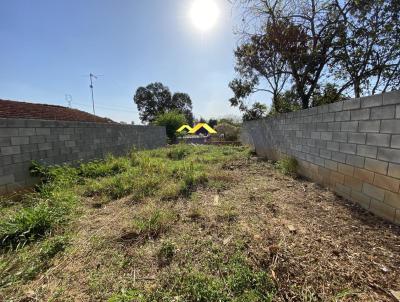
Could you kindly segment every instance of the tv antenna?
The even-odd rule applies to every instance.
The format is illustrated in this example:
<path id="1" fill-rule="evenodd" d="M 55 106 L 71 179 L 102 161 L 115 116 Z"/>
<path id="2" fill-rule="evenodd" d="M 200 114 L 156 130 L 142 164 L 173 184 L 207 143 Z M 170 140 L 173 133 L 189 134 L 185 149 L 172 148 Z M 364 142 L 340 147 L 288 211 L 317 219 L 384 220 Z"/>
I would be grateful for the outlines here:
<path id="1" fill-rule="evenodd" d="M 72 108 L 72 95 L 68 94 L 65 94 L 65 99 L 67 103 L 69 108 Z"/>
<path id="2" fill-rule="evenodd" d="M 103 76 L 101 75 L 95 75 L 91 73 L 89 74 L 90 82 L 90 86 L 89 86 L 91 90 L 92 105 L 93 109 L 93 113 L 95 116 L 95 109 L 94 94 L 93 79 L 98 79 L 99 76 Z"/>

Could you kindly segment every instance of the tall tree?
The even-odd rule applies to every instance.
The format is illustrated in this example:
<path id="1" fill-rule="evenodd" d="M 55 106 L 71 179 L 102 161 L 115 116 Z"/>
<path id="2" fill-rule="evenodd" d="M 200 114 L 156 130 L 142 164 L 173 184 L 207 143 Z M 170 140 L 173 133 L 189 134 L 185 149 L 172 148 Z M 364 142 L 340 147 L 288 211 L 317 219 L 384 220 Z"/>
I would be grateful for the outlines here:
<path id="1" fill-rule="evenodd" d="M 257 72 L 254 79 L 244 83 L 256 85 L 260 82 L 260 77 L 268 82 L 268 86 L 272 89 L 273 105 L 286 83 L 290 83 L 301 101 L 302 108 L 308 108 L 315 90 L 323 76 L 325 68 L 333 55 L 335 38 L 339 29 L 337 22 L 339 15 L 335 6 L 328 1 L 316 0 L 295 1 L 271 0 L 239 0 L 239 2 L 246 3 L 250 13 L 259 17 L 257 22 L 262 24 L 261 31 L 250 34 L 252 48 L 258 51 L 239 51 L 243 48 L 249 48 L 246 44 L 239 47 L 235 54 L 240 68 L 243 63 L 252 70 Z M 255 89 L 248 85 L 246 91 Z M 281 81 L 269 81 L 278 77 Z M 273 64 L 259 64 L 267 62 Z M 285 79 L 289 75 L 289 82 Z"/>
<path id="2" fill-rule="evenodd" d="M 364 0 L 349 0 L 345 2 L 335 0 L 335 5 L 340 13 L 340 31 L 337 39 L 335 56 L 330 65 L 333 73 L 336 79 L 342 82 L 342 86 L 340 92 L 352 89 L 355 97 L 359 97 L 365 94 L 374 94 L 380 92 L 384 92 L 390 89 L 400 89 L 400 1 L 396 0 L 376 0 L 372 1 Z"/>
<path id="3" fill-rule="evenodd" d="M 282 92 L 288 79 L 289 74 L 287 70 L 287 65 L 279 52 L 275 49 L 275 45 L 271 43 L 269 27 L 266 25 L 264 34 L 250 36 L 248 41 L 239 46 L 235 51 L 236 63 L 235 69 L 241 78 L 232 81 L 229 85 L 234 92 L 234 96 L 231 100 L 232 106 L 238 106 L 239 103 L 243 103 L 243 99 L 252 93 L 263 91 L 268 92 L 272 95 L 272 103 L 274 108 L 279 111 L 277 100 L 278 95 Z M 267 85 L 260 86 L 260 80 L 265 81 Z"/>
<path id="4" fill-rule="evenodd" d="M 173 111 L 177 111 L 184 114 L 188 122 L 193 122 L 192 106 L 192 102 L 189 95 L 185 93 L 176 93 L 172 95 L 168 87 L 163 85 L 162 83 L 157 82 L 149 84 L 145 87 L 139 87 L 136 92 L 134 97 L 134 101 L 136 104 L 139 112 L 140 118 L 142 122 L 154 122 L 157 117 L 158 116 L 166 112 Z"/>
<path id="5" fill-rule="evenodd" d="M 172 101 L 171 108 L 174 109 L 178 110 L 184 114 L 189 125 L 193 126 L 194 121 L 194 117 L 192 111 L 192 102 L 190 96 L 186 93 L 175 92 L 172 98 Z"/>

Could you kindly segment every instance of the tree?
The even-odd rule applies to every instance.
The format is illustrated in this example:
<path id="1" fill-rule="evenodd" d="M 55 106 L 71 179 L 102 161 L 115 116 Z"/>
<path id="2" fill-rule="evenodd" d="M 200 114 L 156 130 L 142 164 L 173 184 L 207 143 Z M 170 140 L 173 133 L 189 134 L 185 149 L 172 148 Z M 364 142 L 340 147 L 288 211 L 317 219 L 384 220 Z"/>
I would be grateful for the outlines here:
<path id="1" fill-rule="evenodd" d="M 301 102 L 302 108 L 308 108 L 311 104 L 312 97 L 323 75 L 324 70 L 333 55 L 335 38 L 339 29 L 338 22 L 339 14 L 334 5 L 328 1 L 316 0 L 294 1 L 272 0 L 241 0 L 240 2 L 247 4 L 249 8 L 248 13 L 257 15 L 262 26 L 259 31 L 250 35 L 250 42 L 240 46 L 235 53 L 237 60 L 237 68 L 240 74 L 246 80 L 241 83 L 246 85 L 240 90 L 236 84 L 236 91 L 249 94 L 254 92 L 254 87 L 261 83 L 260 79 L 265 80 L 269 88 L 263 89 L 271 93 L 273 98 L 273 105 L 276 111 L 281 112 L 276 100 L 286 84 L 291 84 Z M 243 68 L 243 63 L 247 68 Z"/>
<path id="2" fill-rule="evenodd" d="M 267 114 L 267 106 L 258 102 L 255 102 L 252 106 L 245 111 L 243 115 L 243 120 L 246 121 L 260 119 L 266 116 Z"/>
<path id="3" fill-rule="evenodd" d="M 252 35 L 247 42 L 238 47 L 235 52 L 236 62 L 235 70 L 239 73 L 240 78 L 232 81 L 229 86 L 234 91 L 234 97 L 230 100 L 233 107 L 243 103 L 243 99 L 253 93 L 262 91 L 269 92 L 272 96 L 272 100 L 273 106 L 277 107 L 276 102 L 278 96 L 284 88 L 288 80 L 289 75 L 286 64 L 279 52 L 277 52 L 269 36 L 272 33 L 267 30 L 271 27 L 265 26 L 265 34 L 257 35 Z M 260 79 L 266 81 L 267 85 L 260 87 Z"/>
<path id="4" fill-rule="evenodd" d="M 312 106 L 314 107 L 332 103 L 344 100 L 346 99 L 346 96 L 341 93 L 338 89 L 336 85 L 329 83 L 327 83 L 324 87 L 320 88 L 320 87 L 316 90 L 313 96 L 312 102 Z"/>
<path id="5" fill-rule="evenodd" d="M 189 95 L 185 93 L 175 93 L 173 96 L 168 88 L 161 83 L 157 82 L 149 84 L 145 87 L 139 87 L 136 92 L 134 97 L 134 101 L 136 104 L 139 112 L 140 118 L 142 122 L 153 122 L 157 116 L 163 113 L 174 110 L 178 111 L 184 114 L 188 122 L 193 122 L 192 106 L 192 102 Z"/>
<path id="6" fill-rule="evenodd" d="M 274 116 L 281 113 L 291 112 L 294 111 L 301 110 L 301 101 L 297 95 L 295 89 L 291 89 L 284 92 L 283 92 L 278 95 L 274 106 L 270 109 L 269 115 Z"/>
<path id="7" fill-rule="evenodd" d="M 192 102 L 190 97 L 187 93 L 183 93 L 177 92 L 173 95 L 172 100 L 171 109 L 175 109 L 181 112 L 185 115 L 187 122 L 190 126 L 193 126 L 194 120 L 193 114 L 192 111 Z"/>
<path id="8" fill-rule="evenodd" d="M 209 119 L 208 124 L 209 126 L 213 128 L 218 124 L 218 120 L 216 119 L 211 119 L 213 118 Z"/>
<path id="9" fill-rule="evenodd" d="M 180 126 L 181 126 L 187 123 L 187 121 L 185 115 L 181 112 L 177 110 L 173 110 L 161 114 L 157 116 L 154 122 L 155 125 L 164 126 L 166 127 L 166 131 L 168 139 L 169 139 L 170 143 L 175 143 L 177 139 L 177 134 L 176 130 L 178 130 Z"/>
<path id="10" fill-rule="evenodd" d="M 378 92 L 384 92 L 390 89 L 395 89 L 400 87 L 400 4 L 399 0 L 377 0 L 373 1 L 361 0 L 349 0 L 343 3 L 337 0 L 335 0 L 335 4 L 340 14 L 340 30 L 336 46 L 336 53 L 330 65 L 332 71 L 336 79 L 343 83 L 339 92 L 347 91 L 351 87 L 355 98 L 365 94 L 374 94 Z"/>
<path id="11" fill-rule="evenodd" d="M 277 113 L 296 108 L 298 103 L 304 108 L 341 100 L 349 96 L 358 97 L 362 95 L 378 93 L 400 88 L 400 0 L 306 0 L 302 1 L 286 0 L 235 0 L 244 6 L 244 25 L 241 34 L 241 45 L 235 50 L 237 78 L 230 83 L 230 87 L 234 93 L 234 97 L 230 99 L 231 105 L 236 106 L 243 111 L 247 109 L 245 103 L 246 98 L 256 92 L 262 91 L 269 92 L 272 97 L 272 113 Z M 285 97 L 291 94 L 295 99 L 289 102 Z M 249 28 L 257 29 L 250 32 Z M 334 82 L 335 86 L 330 85 Z"/>

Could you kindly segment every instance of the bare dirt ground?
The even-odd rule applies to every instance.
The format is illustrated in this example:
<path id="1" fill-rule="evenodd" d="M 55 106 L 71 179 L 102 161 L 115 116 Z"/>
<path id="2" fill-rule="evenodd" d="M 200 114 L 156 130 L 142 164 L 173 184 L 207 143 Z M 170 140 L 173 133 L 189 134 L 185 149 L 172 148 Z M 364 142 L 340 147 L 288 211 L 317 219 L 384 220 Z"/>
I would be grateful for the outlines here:
<path id="1" fill-rule="evenodd" d="M 127 198 L 111 202 L 100 208 L 93 207 L 94 200 L 88 199 L 83 215 L 75 224 L 76 233 L 73 242 L 64 255 L 56 260 L 53 267 L 33 281 L 20 288 L 25 297 L 24 301 L 99 301 L 106 300 L 115 293 L 134 288 L 151 288 L 157 285 L 161 277 L 183 267 L 193 267 L 202 268 L 216 249 L 230 250 L 239 242 L 246 246 L 246 253 L 253 260 L 253 265 L 269 272 L 277 289 L 274 301 L 396 301 L 395 291 L 400 291 L 400 228 L 385 222 L 366 212 L 359 207 L 308 181 L 288 177 L 275 170 L 270 163 L 253 158 L 227 164 L 221 172 L 221 177 L 230 182 L 225 188 L 207 187 L 197 190 L 191 198 L 167 202 L 179 215 L 169 230 L 156 239 L 144 241 L 132 240 L 128 237 L 131 220 L 149 200 L 134 204 Z M 178 248 L 170 264 L 161 263 L 156 252 L 165 241 L 172 241 Z"/>

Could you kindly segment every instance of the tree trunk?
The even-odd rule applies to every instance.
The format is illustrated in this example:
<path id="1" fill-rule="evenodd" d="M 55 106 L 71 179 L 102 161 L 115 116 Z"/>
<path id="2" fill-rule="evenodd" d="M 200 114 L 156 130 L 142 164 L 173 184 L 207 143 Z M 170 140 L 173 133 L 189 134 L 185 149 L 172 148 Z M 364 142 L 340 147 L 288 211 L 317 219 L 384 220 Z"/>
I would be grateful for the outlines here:
<path id="1" fill-rule="evenodd" d="M 302 95 L 301 97 L 302 105 L 302 109 L 306 109 L 309 108 L 309 100 L 307 96 L 306 95 Z"/>
<path id="2" fill-rule="evenodd" d="M 354 94 L 356 98 L 359 98 L 361 94 L 360 84 L 359 80 L 355 80 L 354 83 Z"/>

